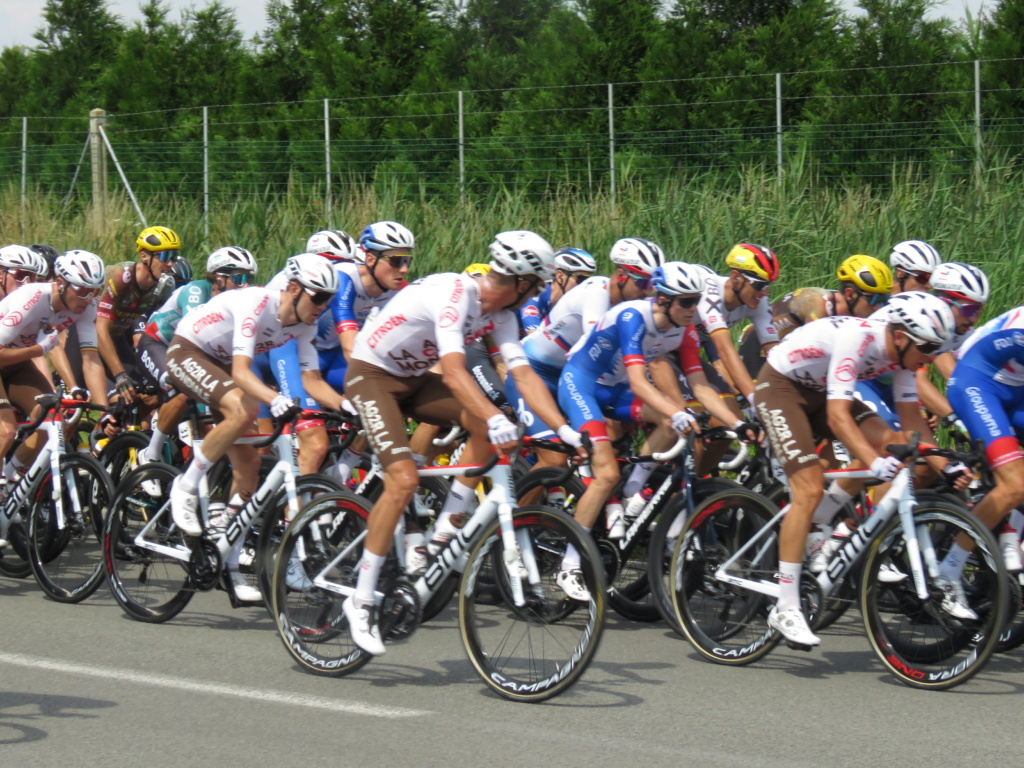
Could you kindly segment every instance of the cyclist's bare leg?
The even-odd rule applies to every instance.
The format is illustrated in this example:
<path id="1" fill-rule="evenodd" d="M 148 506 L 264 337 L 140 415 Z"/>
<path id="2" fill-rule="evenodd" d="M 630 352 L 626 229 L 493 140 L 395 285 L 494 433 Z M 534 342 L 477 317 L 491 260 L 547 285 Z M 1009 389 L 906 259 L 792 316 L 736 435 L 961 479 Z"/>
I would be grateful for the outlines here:
<path id="1" fill-rule="evenodd" d="M 328 451 L 328 439 L 326 427 L 300 427 L 297 432 L 298 450 L 298 465 L 300 473 L 304 475 L 318 472 Z"/>
<path id="2" fill-rule="evenodd" d="M 367 525 L 367 534 L 364 548 L 374 555 L 385 556 L 391 547 L 393 542 L 395 529 L 402 514 L 414 495 L 419 483 L 419 478 L 415 462 L 410 459 L 391 462 L 384 470 L 384 484 L 383 491 L 371 510 Z"/>
<path id="3" fill-rule="evenodd" d="M 1017 459 L 992 469 L 995 480 L 995 487 L 984 496 L 973 509 L 974 514 L 988 528 L 993 528 L 1013 509 L 1024 503 L 1024 460 Z M 959 542 L 967 549 L 967 540 Z"/>
<path id="4" fill-rule="evenodd" d="M 814 462 L 788 476 L 792 502 L 789 510 L 783 519 L 779 539 L 779 558 L 782 562 L 799 563 L 803 560 L 807 537 L 815 510 L 824 495 L 824 471 L 818 463 Z"/>
<path id="5" fill-rule="evenodd" d="M 614 450 L 610 441 L 602 440 L 594 443 L 591 455 L 591 469 L 594 477 L 578 501 L 574 517 L 576 521 L 586 529 L 592 528 L 620 477 L 620 474 Z"/>

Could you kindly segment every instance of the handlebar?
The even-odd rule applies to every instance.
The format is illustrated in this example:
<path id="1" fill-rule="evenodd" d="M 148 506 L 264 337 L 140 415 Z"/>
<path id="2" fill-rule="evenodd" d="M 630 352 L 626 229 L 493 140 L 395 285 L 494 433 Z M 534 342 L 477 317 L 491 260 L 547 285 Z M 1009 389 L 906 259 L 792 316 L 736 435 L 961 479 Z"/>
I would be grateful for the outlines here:
<path id="1" fill-rule="evenodd" d="M 432 441 L 433 445 L 437 447 L 444 447 L 452 444 L 465 434 L 465 430 L 460 426 L 457 425 L 452 427 L 448 433 L 444 437 L 438 438 L 434 438 Z"/>

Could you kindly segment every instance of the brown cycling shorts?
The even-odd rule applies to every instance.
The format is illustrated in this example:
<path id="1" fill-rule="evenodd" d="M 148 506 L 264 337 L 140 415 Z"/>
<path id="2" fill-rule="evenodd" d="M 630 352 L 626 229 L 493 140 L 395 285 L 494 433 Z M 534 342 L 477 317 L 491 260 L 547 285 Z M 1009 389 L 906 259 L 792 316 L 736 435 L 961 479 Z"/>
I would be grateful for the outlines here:
<path id="1" fill-rule="evenodd" d="M 192 398 L 216 409 L 227 392 L 237 388 L 230 371 L 226 366 L 195 345 L 175 335 L 168 349 L 165 363 L 169 379 L 177 390 Z"/>
<path id="2" fill-rule="evenodd" d="M 819 460 L 815 449 L 820 440 L 835 439 L 828 426 L 827 413 L 827 393 L 809 388 L 785 377 L 766 362 L 759 373 L 755 393 L 757 415 L 764 426 L 774 455 L 781 464 L 787 477 Z M 851 415 L 859 423 L 865 418 L 876 415 L 863 402 L 855 400 L 852 404 Z"/>
<path id="3" fill-rule="evenodd" d="M 0 368 L 0 408 L 10 408 L 15 407 L 28 417 L 36 406 L 36 396 L 54 392 L 52 384 L 37 366 L 32 359 Z"/>
<path id="4" fill-rule="evenodd" d="M 440 426 L 458 425 L 462 407 L 448 387 L 443 383 L 441 373 L 428 373 L 413 377 L 398 377 L 363 361 L 354 360 L 349 363 L 345 383 L 345 393 L 357 410 L 374 452 L 383 467 L 400 460 L 412 460 L 406 429 L 406 417 Z"/>

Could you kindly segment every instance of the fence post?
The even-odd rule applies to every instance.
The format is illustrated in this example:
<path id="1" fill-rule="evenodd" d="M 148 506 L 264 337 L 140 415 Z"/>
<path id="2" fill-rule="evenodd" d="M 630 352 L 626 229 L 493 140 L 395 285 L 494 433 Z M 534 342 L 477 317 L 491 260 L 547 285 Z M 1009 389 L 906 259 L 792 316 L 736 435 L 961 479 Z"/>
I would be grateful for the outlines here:
<path id="1" fill-rule="evenodd" d="M 27 117 L 23 115 L 22 122 L 22 152 L 21 175 L 21 207 L 20 240 L 25 241 L 28 227 L 27 220 Z"/>
<path id="2" fill-rule="evenodd" d="M 324 112 L 325 158 L 325 225 L 328 229 L 332 227 L 332 203 L 331 180 L 331 155 L 330 144 L 329 113 L 329 99 L 324 98 L 323 102 Z"/>
<path id="3" fill-rule="evenodd" d="M 459 168 L 460 201 L 460 205 L 465 205 L 465 159 L 464 155 L 465 147 L 464 124 L 464 109 L 463 92 L 461 89 L 458 93 L 458 146 Z"/>
<path id="4" fill-rule="evenodd" d="M 208 145 L 208 107 L 204 105 L 202 114 L 203 124 L 203 208 L 204 230 L 204 237 L 208 242 L 209 236 L 209 168 Z"/>
<path id="5" fill-rule="evenodd" d="M 982 180 L 983 166 L 983 150 L 982 127 L 981 100 L 981 74 L 980 61 L 975 59 L 974 65 L 975 101 L 975 137 L 976 167 L 977 180 L 980 185 Z"/>
<path id="6" fill-rule="evenodd" d="M 105 110 L 96 108 L 90 111 L 90 137 L 93 205 L 93 223 L 95 235 L 102 235 L 106 220 L 107 196 L 107 175 L 106 156 L 102 137 L 100 132 L 105 122 Z"/>
<path id="7" fill-rule="evenodd" d="M 611 216 L 614 220 L 616 211 L 616 174 L 615 151 L 614 112 L 614 103 L 613 84 L 608 82 L 608 115 L 610 179 Z"/>
<path id="8" fill-rule="evenodd" d="M 782 73 L 776 73 L 776 127 L 777 171 L 777 184 L 782 184 L 783 166 L 783 126 L 782 103 Z"/>

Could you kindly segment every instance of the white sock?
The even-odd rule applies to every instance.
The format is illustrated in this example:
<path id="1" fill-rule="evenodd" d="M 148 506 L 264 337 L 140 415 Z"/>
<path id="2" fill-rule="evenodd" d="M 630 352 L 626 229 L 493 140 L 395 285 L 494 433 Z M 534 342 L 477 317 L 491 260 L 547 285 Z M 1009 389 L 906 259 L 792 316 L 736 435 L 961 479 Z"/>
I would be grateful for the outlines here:
<path id="1" fill-rule="evenodd" d="M 831 524 L 832 520 L 837 512 L 854 497 L 842 489 L 837 481 L 833 481 L 813 514 L 812 522 L 819 525 L 826 524 Z"/>
<path id="2" fill-rule="evenodd" d="M 338 471 L 343 481 L 347 481 L 351 476 L 352 471 L 360 462 L 362 455 L 347 448 L 342 454 L 337 464 Z"/>
<path id="3" fill-rule="evenodd" d="M 961 581 L 962 571 L 970 553 L 958 544 L 954 543 L 942 561 L 939 568 L 940 574 L 944 577 L 954 581 Z"/>
<path id="4" fill-rule="evenodd" d="M 777 576 L 780 592 L 777 607 L 779 612 L 795 608 L 801 609 L 800 591 L 801 563 L 780 562 Z"/>
<path id="5" fill-rule="evenodd" d="M 580 553 L 570 542 L 566 547 L 566 552 L 561 563 L 560 570 L 566 571 L 579 568 L 581 563 Z M 582 526 L 583 530 L 589 533 L 590 529 Z"/>
<path id="6" fill-rule="evenodd" d="M 438 522 L 449 517 L 453 514 L 460 514 L 467 511 L 476 500 L 476 493 L 475 488 L 470 488 L 456 481 L 451 484 L 450 490 L 445 500 L 441 513 L 438 518 Z"/>
<path id="7" fill-rule="evenodd" d="M 645 462 L 634 466 L 623 488 L 623 498 L 628 499 L 640 491 L 650 476 L 658 465 L 654 462 Z"/>
<path id="8" fill-rule="evenodd" d="M 182 477 L 180 487 L 187 492 L 194 493 L 198 491 L 198 486 L 213 464 L 203 453 L 201 449 L 196 447 L 193 453 L 193 458 Z"/>
<path id="9" fill-rule="evenodd" d="M 153 427 L 151 440 L 146 449 L 147 456 L 152 460 L 156 461 L 160 456 L 163 443 L 167 440 L 168 434 L 159 429 L 159 427 Z"/>
<path id="10" fill-rule="evenodd" d="M 380 571 L 387 557 L 378 555 L 364 549 L 358 568 L 358 576 L 354 600 L 357 605 L 364 606 L 373 605 L 375 601 L 374 594 Z"/>

